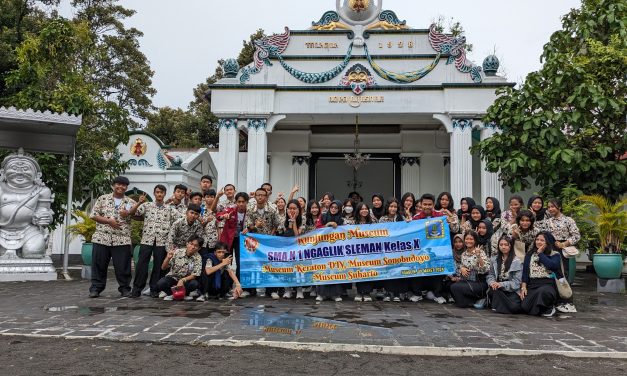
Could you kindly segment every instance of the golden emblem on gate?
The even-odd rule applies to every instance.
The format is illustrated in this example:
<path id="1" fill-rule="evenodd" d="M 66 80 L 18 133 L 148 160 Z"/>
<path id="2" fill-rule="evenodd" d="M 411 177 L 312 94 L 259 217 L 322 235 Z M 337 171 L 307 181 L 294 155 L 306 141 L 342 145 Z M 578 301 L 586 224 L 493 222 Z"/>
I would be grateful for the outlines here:
<path id="1" fill-rule="evenodd" d="M 349 2 L 349 6 L 352 10 L 356 12 L 360 12 L 368 10 L 370 4 L 370 0 L 350 0 Z"/>

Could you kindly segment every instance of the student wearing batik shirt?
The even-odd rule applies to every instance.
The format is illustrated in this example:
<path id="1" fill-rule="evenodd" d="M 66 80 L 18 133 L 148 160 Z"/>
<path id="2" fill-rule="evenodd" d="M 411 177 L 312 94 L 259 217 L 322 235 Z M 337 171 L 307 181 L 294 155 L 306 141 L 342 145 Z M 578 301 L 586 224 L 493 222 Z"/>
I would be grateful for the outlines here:
<path id="1" fill-rule="evenodd" d="M 569 268 L 569 258 L 565 257 L 563 249 L 567 247 L 574 246 L 578 243 L 581 238 L 580 232 L 576 223 L 573 218 L 566 216 L 562 213 L 562 205 L 560 200 L 556 199 L 549 199 L 547 211 L 549 215 L 543 224 L 545 231 L 549 231 L 556 239 L 555 244 L 556 251 L 560 254 L 563 265 L 565 265 L 565 277 L 568 278 L 571 272 Z M 573 297 L 566 299 L 560 299 L 559 303 L 556 308 L 558 312 L 567 313 L 576 313 L 577 311 L 573 301 Z"/>
<path id="2" fill-rule="evenodd" d="M 548 216 L 547 211 L 544 204 L 544 200 L 540 195 L 535 195 L 530 197 L 527 203 L 528 208 L 535 216 L 536 221 L 540 222 L 544 220 Z"/>
<path id="3" fill-rule="evenodd" d="M 179 213 L 180 217 L 184 217 L 187 209 L 187 205 L 185 201 L 187 193 L 187 188 L 184 184 L 179 184 L 175 186 L 173 194 L 165 203 L 171 206 Z"/>
<path id="4" fill-rule="evenodd" d="M 455 234 L 460 232 L 460 224 L 459 219 L 456 212 L 454 208 L 454 202 L 452 196 L 449 192 L 442 192 L 437 198 L 435 202 L 435 210 L 443 213 L 447 218 L 451 235 Z"/>
<path id="5" fill-rule="evenodd" d="M 213 183 L 213 179 L 212 177 L 208 175 L 205 175 L 201 177 L 200 184 L 200 192 L 205 192 L 210 190 L 211 188 L 212 190 Z"/>
<path id="6" fill-rule="evenodd" d="M 478 237 L 475 231 L 468 231 L 464 236 L 465 250 L 461 257 L 460 280 L 452 284 L 450 288 L 451 294 L 455 301 L 455 305 L 461 308 L 474 307 L 481 310 L 485 307 L 486 299 L 487 284 L 485 280 L 485 275 L 489 271 L 490 261 L 482 248 L 478 246 Z"/>
<path id="7" fill-rule="evenodd" d="M 191 204 L 198 205 L 202 210 L 203 200 L 203 194 L 200 192 L 192 192 L 189 196 L 189 204 Z"/>
<path id="8" fill-rule="evenodd" d="M 266 190 L 267 196 L 265 201 L 265 205 L 276 212 L 277 211 L 277 207 L 275 203 L 271 201 L 271 199 L 273 188 L 270 183 L 263 183 L 260 188 Z M 248 205 L 248 210 L 252 210 L 257 204 L 255 192 L 251 192 L 250 199 Z M 283 193 L 279 193 L 279 198 L 283 197 Z"/>
<path id="9" fill-rule="evenodd" d="M 523 265 L 523 271 L 520 295 L 522 302 L 521 306 L 523 311 L 530 315 L 542 315 L 546 317 L 553 317 L 556 313 L 555 304 L 557 304 L 559 295 L 556 287 L 555 276 L 562 277 L 561 272 L 561 259 L 559 254 L 555 248 L 555 239 L 551 233 L 543 231 L 536 236 L 533 247 L 526 255 Z"/>
<path id="10" fill-rule="evenodd" d="M 286 210 L 287 202 L 284 197 L 279 197 L 275 202 L 275 208 L 276 206 L 278 224 L 277 235 L 282 235 L 282 234 L 285 230 L 284 225 L 286 218 Z"/>
<path id="11" fill-rule="evenodd" d="M 203 289 L 206 285 L 206 276 L 204 272 L 207 261 L 213 252 L 218 239 L 217 222 L 215 214 L 211 210 L 212 205 L 216 195 L 215 190 L 211 189 L 203 193 L 203 202 L 201 206 L 201 212 L 199 220 L 203 228 L 203 235 L 204 245 L 199 252 L 202 259 L 202 271 L 200 281 L 200 295 L 199 299 L 203 297 L 206 291 Z"/>
<path id="12" fill-rule="evenodd" d="M 106 286 L 108 265 L 112 258 L 116 278 L 119 286 L 118 290 L 123 297 L 131 297 L 131 260 L 132 256 L 131 241 L 131 218 L 129 210 L 135 205 L 135 201 L 124 195 L 129 184 L 129 180 L 125 177 L 120 176 L 115 178 L 112 185 L 113 193 L 102 195 L 97 199 L 90 216 L 96 223 L 96 230 L 92 237 L 93 248 L 92 277 L 89 298 L 97 298 Z"/>
<path id="13" fill-rule="evenodd" d="M 154 187 L 153 195 L 156 201 L 147 203 L 145 195 L 140 196 L 138 204 L 133 207 L 130 211 L 131 216 L 140 217 L 143 221 L 143 229 L 137 265 L 135 267 L 135 274 L 133 285 L 132 297 L 136 298 L 140 297 L 141 293 L 145 286 L 148 276 L 148 270 L 151 257 L 153 258 L 153 267 L 150 273 L 150 296 L 157 299 L 159 292 L 157 287 L 157 283 L 166 273 L 161 269 L 161 265 L 166 256 L 166 245 L 169 231 L 175 221 L 179 219 L 179 214 L 172 206 L 165 204 L 164 200 L 166 193 L 166 187 L 160 184 Z"/>
<path id="14" fill-rule="evenodd" d="M 268 235 L 273 235 L 276 233 L 278 226 L 278 219 L 276 211 L 267 205 L 267 191 L 263 188 L 258 188 L 255 192 L 256 205 L 251 209 L 249 204 L 247 211 L 245 229 L 241 232 L 244 234 L 250 232 Z"/>
<path id="15" fill-rule="evenodd" d="M 473 207 L 476 206 L 475 200 L 469 197 L 466 197 L 461 199 L 460 204 L 460 208 L 457 212 L 457 216 L 460 221 L 467 220 L 470 218 L 470 212 Z"/>
<path id="16" fill-rule="evenodd" d="M 354 211 L 356 204 L 352 199 L 348 198 L 343 202 L 342 209 L 343 219 L 343 223 L 346 225 L 354 225 L 355 223 L 355 215 Z"/>
<path id="17" fill-rule="evenodd" d="M 518 195 L 515 195 L 510 197 L 509 204 L 509 210 L 505 211 L 501 214 L 501 227 L 509 224 L 514 224 L 519 213 L 523 208 L 523 201 L 522 197 Z"/>
<path id="18" fill-rule="evenodd" d="M 498 247 L 498 251 L 492 258 L 490 264 L 490 270 L 487 277 L 488 291 L 488 296 L 491 303 L 492 311 L 503 314 L 514 314 L 522 312 L 521 301 L 519 294 L 522 276 L 522 262 L 514 255 L 514 239 L 507 236 L 503 236 L 497 241 Z"/>
<path id="19" fill-rule="evenodd" d="M 222 212 L 228 209 L 234 208 L 236 206 L 235 201 L 236 189 L 233 184 L 226 184 L 223 189 L 218 192 L 217 197 L 213 204 L 212 210 L 215 212 Z"/>
<path id="20" fill-rule="evenodd" d="M 216 214 L 217 220 L 223 223 L 223 229 L 219 236 L 220 242 L 227 244 L 227 245 L 234 256 L 236 264 L 240 266 L 240 234 L 245 228 L 247 205 L 250 197 L 244 192 L 239 192 L 234 197 L 235 205 L 228 208 L 223 211 Z M 248 291 L 244 291 L 242 297 L 248 296 L 253 289 Z M 236 271 L 238 279 L 240 278 L 239 269 Z"/>
<path id="21" fill-rule="evenodd" d="M 454 303 L 455 301 L 451 294 L 450 289 L 451 285 L 456 282 L 460 281 L 462 277 L 461 272 L 461 263 L 462 255 L 465 251 L 464 236 L 461 234 L 456 234 L 453 238 L 452 244 L 452 248 L 455 267 L 455 271 L 453 274 L 446 276 L 443 283 L 442 290 L 442 296 L 447 299 L 449 303 Z"/>
<path id="22" fill-rule="evenodd" d="M 464 233 L 470 230 L 476 231 L 478 226 L 480 222 L 486 219 L 486 212 L 484 208 L 480 205 L 476 205 L 470 209 L 470 217 L 463 217 L 461 221 L 461 232 Z"/>
<path id="23" fill-rule="evenodd" d="M 500 204 L 499 200 L 494 197 L 487 197 L 485 203 L 486 216 L 492 223 L 495 234 L 501 227 L 501 211 Z"/>
<path id="24" fill-rule="evenodd" d="M 535 224 L 536 220 L 535 216 L 530 210 L 521 210 L 518 214 L 515 224 L 506 224 L 501 227 L 503 235 L 513 238 L 516 243 L 516 241 L 524 243 L 525 247 L 525 255 L 531 248 L 536 236 L 540 231 Z M 518 255 L 522 262 L 524 255 Z M 495 251 L 496 247 L 494 247 Z"/>
<path id="25" fill-rule="evenodd" d="M 240 282 L 236 275 L 237 265 L 232 255 L 228 255 L 228 246 L 222 242 L 218 242 L 210 255 L 203 272 L 206 277 L 202 280 L 204 285 L 201 290 L 206 292 L 195 300 L 201 302 L 212 297 L 218 299 L 225 298 L 233 287 L 233 298 L 236 299 L 242 295 L 242 291 Z"/>
<path id="26" fill-rule="evenodd" d="M 407 293 L 409 289 L 409 285 L 407 279 L 403 278 L 398 279 L 383 280 L 383 287 L 385 288 L 386 294 L 382 301 L 387 302 L 392 301 L 397 302 L 401 302 L 401 294 Z M 402 222 L 407 221 L 400 211 L 400 202 L 395 198 L 393 197 L 388 199 L 385 208 L 384 215 L 379 219 L 379 223 Z"/>
<path id="27" fill-rule="evenodd" d="M 192 300 L 199 286 L 198 278 L 201 272 L 201 266 L 202 262 L 201 257 L 198 253 L 203 244 L 202 236 L 192 235 L 187 240 L 185 247 L 169 250 L 166 257 L 161 266 L 163 270 L 169 270 L 168 274 L 160 280 L 157 285 L 160 291 L 166 294 L 164 300 L 169 301 L 173 300 L 172 293 L 172 287 L 185 288 L 186 295 L 185 300 Z"/>
<path id="28" fill-rule="evenodd" d="M 200 208 L 198 205 L 190 204 L 184 217 L 179 219 L 174 222 L 169 232 L 167 244 L 166 246 L 168 251 L 178 248 L 184 247 L 187 241 L 187 239 L 194 235 L 202 238 L 203 234 L 203 227 L 198 219 L 200 215 Z"/>

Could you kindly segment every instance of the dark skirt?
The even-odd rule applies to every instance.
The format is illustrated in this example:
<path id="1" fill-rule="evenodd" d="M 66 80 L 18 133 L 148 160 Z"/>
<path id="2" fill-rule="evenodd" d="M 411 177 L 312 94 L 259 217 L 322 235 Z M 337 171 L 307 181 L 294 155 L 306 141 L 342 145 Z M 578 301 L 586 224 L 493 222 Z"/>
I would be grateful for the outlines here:
<path id="1" fill-rule="evenodd" d="M 462 308 L 472 307 L 476 302 L 478 300 L 486 297 L 486 291 L 488 287 L 486 282 L 482 280 L 476 281 L 471 281 L 463 280 L 454 283 L 451 285 L 450 290 L 451 294 L 455 301 L 455 306 Z"/>
<path id="2" fill-rule="evenodd" d="M 329 285 L 322 285 L 316 286 L 316 291 L 317 295 L 324 297 L 335 297 L 340 296 L 344 293 L 345 289 L 345 285 L 343 284 L 333 284 Z"/>
<path id="3" fill-rule="evenodd" d="M 521 307 L 524 312 L 530 315 L 540 315 L 555 305 L 558 298 L 558 294 L 554 279 L 550 278 L 540 278 L 536 279 L 531 279 L 527 287 L 527 296 L 522 301 Z"/>
<path id="4" fill-rule="evenodd" d="M 488 296 L 491 302 L 491 306 L 494 311 L 498 313 L 505 314 L 514 314 L 522 312 L 520 296 L 515 292 L 505 291 L 501 289 L 494 290 L 490 289 L 488 291 Z"/>

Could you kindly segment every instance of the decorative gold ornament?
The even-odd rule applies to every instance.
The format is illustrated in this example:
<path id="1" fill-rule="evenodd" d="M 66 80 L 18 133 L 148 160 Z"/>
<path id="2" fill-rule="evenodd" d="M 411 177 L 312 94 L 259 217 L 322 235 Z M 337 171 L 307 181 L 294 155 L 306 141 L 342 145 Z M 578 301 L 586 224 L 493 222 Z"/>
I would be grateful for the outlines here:
<path id="1" fill-rule="evenodd" d="M 146 144 L 141 138 L 137 138 L 133 144 L 131 145 L 130 150 L 131 154 L 136 156 L 138 157 L 142 156 L 146 153 L 147 149 L 147 145 Z"/>
<path id="2" fill-rule="evenodd" d="M 350 0 L 349 3 L 349 8 L 356 12 L 360 12 L 368 10 L 368 9 L 370 5 L 370 0 Z"/>

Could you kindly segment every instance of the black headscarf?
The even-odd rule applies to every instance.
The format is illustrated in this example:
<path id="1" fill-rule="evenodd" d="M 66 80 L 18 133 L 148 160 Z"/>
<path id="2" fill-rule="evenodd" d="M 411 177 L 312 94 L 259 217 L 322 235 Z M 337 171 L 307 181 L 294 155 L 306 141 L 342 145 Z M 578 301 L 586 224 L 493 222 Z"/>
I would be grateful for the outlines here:
<path id="1" fill-rule="evenodd" d="M 375 197 L 380 199 L 382 204 L 380 208 L 375 208 L 373 204 L 372 208 L 372 212 L 375 218 L 378 220 L 384 215 L 385 211 L 385 201 L 382 194 L 374 194 L 372 197 L 372 201 Z"/>
<path id="2" fill-rule="evenodd" d="M 486 253 L 489 254 L 488 249 L 486 249 L 486 246 L 491 246 L 490 242 L 494 232 L 492 222 L 488 219 L 484 219 L 479 222 L 481 222 L 485 223 L 487 230 L 486 234 L 484 236 L 480 235 L 477 230 L 477 232 L 479 245 L 480 245 L 484 246 L 484 250 L 486 250 Z"/>
<path id="3" fill-rule="evenodd" d="M 492 201 L 493 205 L 493 210 L 491 211 L 486 211 L 487 218 L 493 221 L 494 221 L 494 219 L 500 218 L 502 212 L 501 210 L 500 203 L 498 199 L 494 197 L 487 197 L 486 202 L 488 199 Z"/>
<path id="4" fill-rule="evenodd" d="M 533 195 L 528 201 L 528 205 L 527 205 L 530 211 L 534 214 L 537 221 L 541 221 L 545 219 L 546 213 L 546 209 L 544 204 L 544 200 L 541 196 L 537 195 Z M 536 199 L 540 199 L 542 203 L 542 208 L 538 211 L 537 212 L 532 209 L 532 204 Z"/>
<path id="5" fill-rule="evenodd" d="M 471 214 L 468 220 L 471 224 L 471 229 L 476 230 L 480 222 L 481 222 L 487 218 L 486 212 L 484 208 L 480 205 L 475 205 L 468 211 L 470 215 L 472 211 L 476 209 L 477 210 L 481 213 L 481 218 L 477 221 L 473 220 Z"/>
<path id="6" fill-rule="evenodd" d="M 344 222 L 342 210 L 342 202 L 339 200 L 334 200 L 330 205 L 328 211 L 324 214 L 323 215 L 321 220 L 323 225 L 325 225 L 330 222 L 335 222 L 339 227 L 339 225 L 343 225 Z M 331 212 L 330 207 L 335 204 L 338 208 L 338 212 L 335 214 L 331 214 Z"/>
<path id="7" fill-rule="evenodd" d="M 462 215 L 463 214 L 470 214 L 472 208 L 476 206 L 476 204 L 473 198 L 469 197 L 466 197 L 461 199 L 460 202 L 460 208 L 457 212 L 458 217 L 461 221 Z M 462 211 L 461 206 L 461 202 L 465 200 L 467 203 L 468 209 L 466 212 Z"/>

